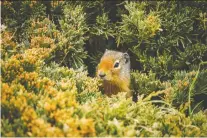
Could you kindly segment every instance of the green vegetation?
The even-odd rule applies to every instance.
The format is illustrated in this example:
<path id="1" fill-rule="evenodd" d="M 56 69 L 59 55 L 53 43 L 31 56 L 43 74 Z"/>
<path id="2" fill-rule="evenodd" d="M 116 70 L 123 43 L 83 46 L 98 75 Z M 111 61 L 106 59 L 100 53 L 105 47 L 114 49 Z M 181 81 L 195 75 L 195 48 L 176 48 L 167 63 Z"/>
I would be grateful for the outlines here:
<path id="1" fill-rule="evenodd" d="M 206 109 L 207 83 L 207 70 L 206 66 L 207 52 L 207 15 L 206 10 L 207 2 L 201 1 L 139 1 L 110 1 L 106 2 L 102 0 L 94 1 L 5 1 L 1 2 L 2 14 L 1 23 L 1 136 L 118 136 L 176 136 L 180 137 L 207 136 L 207 113 Z M 125 98 L 125 92 L 109 97 L 103 94 L 102 81 L 94 77 L 97 64 L 106 48 L 130 53 L 131 61 L 131 89 L 134 94 L 133 98 Z M 137 98 L 137 102 L 132 101 Z"/>

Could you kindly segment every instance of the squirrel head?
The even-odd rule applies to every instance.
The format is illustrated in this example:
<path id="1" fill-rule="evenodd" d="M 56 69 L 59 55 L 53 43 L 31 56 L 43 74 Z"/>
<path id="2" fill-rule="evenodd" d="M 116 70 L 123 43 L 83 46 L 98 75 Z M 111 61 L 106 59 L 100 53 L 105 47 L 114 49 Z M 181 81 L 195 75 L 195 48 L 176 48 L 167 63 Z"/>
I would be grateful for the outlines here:
<path id="1" fill-rule="evenodd" d="M 114 83 L 118 83 L 122 80 L 123 81 L 127 79 L 128 81 L 130 78 L 130 58 L 128 54 L 126 53 L 119 52 L 110 50 L 106 50 L 100 61 L 100 62 L 97 67 L 97 77 L 98 77 L 106 81 L 108 81 Z"/>

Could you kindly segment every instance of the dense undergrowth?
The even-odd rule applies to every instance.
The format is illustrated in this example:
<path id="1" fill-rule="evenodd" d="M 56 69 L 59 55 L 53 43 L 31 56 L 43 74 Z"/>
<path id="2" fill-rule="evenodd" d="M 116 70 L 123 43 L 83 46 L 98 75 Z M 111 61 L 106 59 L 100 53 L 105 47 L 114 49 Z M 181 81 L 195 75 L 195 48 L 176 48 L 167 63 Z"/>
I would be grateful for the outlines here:
<path id="1" fill-rule="evenodd" d="M 190 3 L 173 1 L 169 2 L 164 1 L 154 2 L 115 2 L 115 8 L 110 12 L 108 5 L 113 4 L 101 1 L 88 2 L 84 1 L 75 2 L 41 1 L 5 1 L 0 3 L 3 9 L 1 31 L 1 136 L 167 136 L 207 136 L 207 113 L 205 109 L 205 97 L 207 93 L 207 74 L 205 58 L 207 53 L 206 36 L 206 22 L 205 2 L 194 1 Z M 126 99 L 124 91 L 109 98 L 103 94 L 102 82 L 98 78 L 92 77 L 95 72 L 95 68 L 105 48 L 117 49 L 124 52 L 127 48 L 130 54 L 132 62 L 131 81 L 131 88 L 135 97 Z M 168 4 L 172 6 L 165 10 Z M 107 14 L 111 12 L 111 17 Z M 134 98 L 138 101 L 133 102 Z"/>

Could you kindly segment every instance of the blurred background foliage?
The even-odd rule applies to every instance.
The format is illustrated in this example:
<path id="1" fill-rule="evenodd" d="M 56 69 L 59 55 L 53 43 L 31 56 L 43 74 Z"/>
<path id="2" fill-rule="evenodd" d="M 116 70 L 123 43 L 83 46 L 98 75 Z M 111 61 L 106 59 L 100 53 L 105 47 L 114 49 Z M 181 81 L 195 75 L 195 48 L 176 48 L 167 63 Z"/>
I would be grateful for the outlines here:
<path id="1" fill-rule="evenodd" d="M 59 134 L 59 136 L 71 136 L 71 132 L 64 132 L 64 135 L 59 128 L 66 129 L 70 122 L 77 123 L 72 127 L 73 135 L 80 136 L 104 136 L 108 135 L 117 136 L 200 136 L 206 136 L 206 117 L 203 110 L 207 107 L 207 67 L 204 63 L 207 58 L 207 2 L 198 0 L 190 1 L 143 1 L 139 0 L 135 1 L 125 1 L 117 0 L 106 1 L 102 0 L 90 1 L 60 1 L 56 0 L 48 1 L 41 0 L 23 1 L 7 1 L 3 0 L 1 4 L 1 79 L 2 87 L 5 88 L 2 103 L 3 130 L 1 133 L 8 136 L 54 136 L 47 128 L 54 129 L 54 133 Z M 98 79 L 94 79 L 97 65 L 106 48 L 129 53 L 131 60 L 131 88 L 134 93 L 135 99 L 141 97 L 136 105 L 126 100 L 120 100 L 124 97 L 120 95 L 111 99 L 101 97 Z M 163 109 L 156 107 L 160 104 L 142 104 L 143 96 L 149 100 L 161 100 L 176 109 L 169 108 Z M 68 119 L 63 117 L 59 118 L 54 116 L 61 113 L 68 114 L 65 108 L 75 108 L 71 116 L 73 119 L 65 124 L 61 121 Z M 59 101 L 61 96 L 66 99 L 67 95 L 72 103 L 60 105 Z M 44 130 L 41 134 L 32 125 L 41 126 L 41 122 Z M 150 108 L 149 116 L 145 116 L 145 111 L 141 108 Z M 43 107 L 38 106 L 38 101 L 49 103 Z M 90 127 L 82 129 L 85 120 Z M 105 108 L 105 110 L 97 110 L 97 104 L 101 104 L 101 108 Z M 91 104 L 87 112 L 84 104 Z M 93 118 L 95 122 L 89 119 L 84 120 L 84 116 Z M 19 103 L 22 99 L 25 105 L 21 107 Z M 32 116 L 26 115 L 27 111 L 33 112 Z M 126 112 L 130 112 L 129 118 L 125 118 Z M 99 112 L 98 117 L 94 116 L 95 111 Z M 31 118 L 36 120 L 36 122 L 28 122 Z M 164 119 L 159 117 L 166 112 Z M 189 127 L 183 126 L 184 123 L 191 125 Z M 183 123 L 178 122 L 180 118 L 184 120 Z M 115 106 L 110 109 L 111 102 Z M 127 122 L 137 122 L 133 124 L 127 124 Z M 154 112 L 157 115 L 153 121 Z M 141 117 L 135 118 L 136 113 Z M 60 111 L 54 112 L 57 107 Z M 64 93 L 61 91 L 73 91 Z M 47 119 L 45 115 L 51 115 Z M 176 127 L 176 121 L 180 124 Z M 80 131 L 78 125 L 82 126 Z M 97 101 L 90 101 L 95 98 Z M 49 95 L 44 95 L 49 91 Z M 61 94 L 56 98 L 56 94 Z M 80 107 L 75 105 L 80 103 Z M 139 131 L 129 131 L 133 129 Z M 52 128 L 53 125 L 58 128 Z M 51 103 L 55 103 L 54 107 Z M 191 120 L 187 117 L 190 116 Z"/>
<path id="2" fill-rule="evenodd" d="M 13 33 L 13 39 L 19 43 L 23 43 L 25 45 L 29 45 L 35 32 L 31 22 L 37 21 L 48 26 L 43 30 L 48 32 L 54 40 L 56 48 L 51 56 L 51 61 L 55 61 L 60 64 L 68 67 L 79 68 L 81 65 L 87 67 L 90 75 L 94 76 L 96 67 L 102 55 L 106 48 L 118 50 L 125 52 L 126 51 L 130 54 L 132 62 L 132 69 L 140 70 L 146 73 L 153 71 L 159 79 L 163 80 L 172 79 L 174 74 L 178 70 L 189 70 L 197 65 L 202 61 L 207 58 L 206 37 L 206 2 L 202 1 L 192 1 L 188 2 L 173 1 L 169 2 L 165 1 L 136 1 L 131 2 L 125 1 L 105 1 L 101 0 L 95 1 L 57 1 L 18 1 L 14 2 L 2 1 L 2 24 L 6 26 Z"/>

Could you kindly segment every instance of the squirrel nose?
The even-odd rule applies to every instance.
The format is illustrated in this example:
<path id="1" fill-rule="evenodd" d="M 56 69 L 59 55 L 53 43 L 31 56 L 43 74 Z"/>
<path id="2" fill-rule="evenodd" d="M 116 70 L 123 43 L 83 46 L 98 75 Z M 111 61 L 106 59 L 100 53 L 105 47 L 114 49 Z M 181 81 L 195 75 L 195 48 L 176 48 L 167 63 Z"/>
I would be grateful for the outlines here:
<path id="1" fill-rule="evenodd" d="M 106 74 L 102 72 L 101 72 L 100 71 L 99 76 L 102 78 L 106 76 Z"/>

